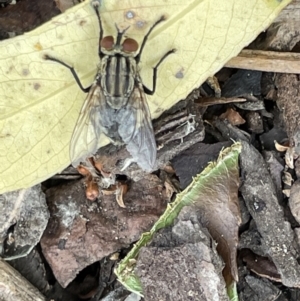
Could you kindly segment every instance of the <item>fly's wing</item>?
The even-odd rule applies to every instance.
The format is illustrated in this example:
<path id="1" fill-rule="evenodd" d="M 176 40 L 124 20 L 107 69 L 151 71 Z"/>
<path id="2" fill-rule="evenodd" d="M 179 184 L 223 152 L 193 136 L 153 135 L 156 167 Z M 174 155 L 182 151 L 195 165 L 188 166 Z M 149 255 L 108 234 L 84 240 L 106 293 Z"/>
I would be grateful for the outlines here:
<path id="1" fill-rule="evenodd" d="M 96 152 L 100 134 L 100 128 L 98 115 L 102 105 L 105 101 L 101 88 L 98 84 L 94 83 L 91 87 L 86 99 L 84 103 L 82 108 L 73 133 L 70 145 L 70 158 L 73 166 L 77 166 L 82 161 Z"/>
<path id="2" fill-rule="evenodd" d="M 146 171 L 150 171 L 155 168 L 157 147 L 156 146 L 155 138 L 152 125 L 151 117 L 145 94 L 141 83 L 137 83 L 131 96 L 128 101 L 127 105 L 118 111 L 119 127 L 118 131 L 129 152 L 132 156 L 134 160 L 140 167 Z"/>

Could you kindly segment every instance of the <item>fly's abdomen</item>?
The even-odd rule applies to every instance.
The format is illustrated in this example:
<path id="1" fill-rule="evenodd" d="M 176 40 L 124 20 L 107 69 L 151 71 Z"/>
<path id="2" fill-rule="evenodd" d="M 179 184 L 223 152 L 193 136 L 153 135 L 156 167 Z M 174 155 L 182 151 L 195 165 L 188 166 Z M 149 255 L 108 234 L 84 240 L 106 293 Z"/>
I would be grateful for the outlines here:
<path id="1" fill-rule="evenodd" d="M 115 109 L 119 109 L 123 107 L 127 102 L 134 88 L 134 85 L 136 73 L 136 65 L 135 60 L 129 57 L 125 57 L 121 55 L 115 55 L 113 56 L 107 56 L 103 61 L 102 68 L 101 85 L 107 102 L 111 107 Z"/>

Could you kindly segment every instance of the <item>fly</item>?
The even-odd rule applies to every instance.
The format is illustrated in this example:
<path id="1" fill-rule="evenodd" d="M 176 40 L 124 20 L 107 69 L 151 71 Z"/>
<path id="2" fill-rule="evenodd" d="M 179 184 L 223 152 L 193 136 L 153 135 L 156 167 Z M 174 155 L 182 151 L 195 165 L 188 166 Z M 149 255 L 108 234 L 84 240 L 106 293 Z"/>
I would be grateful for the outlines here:
<path id="1" fill-rule="evenodd" d="M 94 9 L 98 19 L 100 31 L 98 55 L 99 53 L 100 61 L 95 79 L 90 87 L 84 88 L 80 81 L 78 76 L 73 67 L 49 55 L 45 55 L 45 59 L 54 61 L 61 64 L 70 70 L 77 83 L 81 90 L 88 94 L 83 105 L 73 133 L 70 145 L 70 158 L 74 167 L 86 158 L 96 152 L 100 134 L 103 133 L 115 144 L 125 144 L 128 151 L 139 166 L 146 171 L 150 171 L 155 168 L 157 147 L 153 130 L 150 112 L 146 98 L 146 94 L 151 95 L 155 93 L 158 66 L 175 50 L 173 49 L 167 52 L 159 61 L 153 69 L 153 85 L 152 90 L 148 89 L 142 82 L 138 68 L 143 49 L 152 30 L 166 18 L 163 16 L 153 24 L 145 36 L 141 44 L 140 49 L 138 43 L 134 39 L 128 38 L 123 38 L 125 33 L 129 27 L 120 32 L 116 25 L 117 33 L 116 42 L 112 36 L 103 37 L 103 30 L 101 17 L 97 7 L 100 5 L 93 5 Z"/>

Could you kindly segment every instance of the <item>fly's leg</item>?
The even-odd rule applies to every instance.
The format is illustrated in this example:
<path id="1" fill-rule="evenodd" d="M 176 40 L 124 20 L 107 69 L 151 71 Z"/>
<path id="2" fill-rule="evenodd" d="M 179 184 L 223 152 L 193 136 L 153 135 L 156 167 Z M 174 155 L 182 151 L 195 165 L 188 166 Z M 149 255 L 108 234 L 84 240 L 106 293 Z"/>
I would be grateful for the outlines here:
<path id="1" fill-rule="evenodd" d="M 45 54 L 44 59 L 54 61 L 62 65 L 70 70 L 76 82 L 80 88 L 83 92 L 88 93 L 90 89 L 91 86 L 84 88 L 76 72 L 73 67 L 72 67 L 60 60 L 55 58 Z M 100 0 L 93 0 L 92 3 L 92 5 L 94 9 L 97 16 L 100 29 L 99 38 L 99 47 L 98 51 L 100 59 L 105 55 L 101 52 L 101 48 L 100 43 L 103 37 L 103 29 L 100 14 L 98 9 L 100 5 Z"/>
<path id="2" fill-rule="evenodd" d="M 168 56 L 176 51 L 177 50 L 173 49 L 169 51 L 160 59 L 160 60 L 153 69 L 153 83 L 152 90 L 143 85 L 144 91 L 145 93 L 149 95 L 153 95 L 154 94 L 156 89 L 157 75 L 158 68 L 159 66 Z"/>
<path id="3" fill-rule="evenodd" d="M 60 60 L 55 58 L 48 55 L 45 55 L 44 58 L 46 60 L 50 60 L 58 63 L 69 69 L 71 72 L 78 85 L 83 92 L 88 93 L 90 89 L 91 86 L 84 88 L 76 72 L 73 67 L 72 67 Z"/>
<path id="4" fill-rule="evenodd" d="M 144 91 L 147 94 L 152 95 L 155 93 L 156 87 L 157 71 L 160 64 L 171 54 L 175 52 L 175 49 L 173 49 L 169 51 L 164 55 L 153 69 L 153 85 L 152 90 L 143 85 Z M 160 23 L 166 20 L 165 16 L 161 16 L 161 18 L 154 23 L 151 27 L 146 35 L 145 35 L 141 45 L 140 50 L 138 54 L 135 58 L 135 59 L 138 65 L 139 62 L 142 54 L 142 52 L 149 36 L 153 29 Z"/>
<path id="5" fill-rule="evenodd" d="M 102 59 L 104 55 L 106 55 L 101 52 L 101 43 L 103 36 L 103 28 L 101 18 L 99 11 L 99 7 L 101 3 L 101 1 L 99 0 L 93 0 L 92 3 L 92 5 L 94 9 L 97 16 L 98 21 L 99 25 L 99 42 L 98 54 L 101 60 L 101 57 Z"/>
<path id="6" fill-rule="evenodd" d="M 161 18 L 154 23 L 151 27 L 146 35 L 145 35 L 141 45 L 140 50 L 136 57 L 135 58 L 135 59 L 137 63 L 138 64 L 140 60 L 142 53 L 143 50 L 147 40 L 150 34 L 155 27 L 160 23 L 166 20 L 165 16 L 161 16 Z"/>

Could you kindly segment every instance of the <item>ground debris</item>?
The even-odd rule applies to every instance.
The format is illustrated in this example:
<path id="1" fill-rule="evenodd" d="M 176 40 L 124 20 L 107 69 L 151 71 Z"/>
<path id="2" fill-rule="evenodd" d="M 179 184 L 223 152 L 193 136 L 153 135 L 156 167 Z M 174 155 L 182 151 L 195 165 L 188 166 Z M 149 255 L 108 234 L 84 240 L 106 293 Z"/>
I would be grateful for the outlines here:
<path id="1" fill-rule="evenodd" d="M 289 223 L 285 221 L 284 215 L 283 211 L 278 202 L 275 188 L 262 157 L 253 147 L 242 141 L 242 152 L 240 156 L 241 168 L 244 175 L 243 184 L 241 187 L 241 192 L 249 211 L 257 226 L 257 228 L 262 237 L 262 246 L 263 250 L 272 260 L 275 264 L 282 279 L 283 284 L 289 287 L 300 287 L 300 267 L 297 261 L 297 251 L 294 247 L 294 235 Z M 255 165 L 252 164 L 255 160 Z"/>
<path id="2" fill-rule="evenodd" d="M 52 188 L 47 191 L 47 198 L 51 215 L 48 225 L 41 240 L 41 244 L 43 252 L 55 275 L 60 284 L 64 287 L 69 284 L 82 269 L 108 255 L 128 246 L 139 238 L 141 234 L 149 229 L 163 212 L 167 204 L 167 199 L 163 185 L 158 177 L 150 174 L 138 182 L 132 182 L 130 189 L 124 197 L 124 202 L 127 208 L 120 208 L 116 202 L 114 195 L 103 195 L 98 202 L 90 202 L 86 200 L 82 182 L 83 181 L 79 181 L 57 187 Z"/>
<path id="3" fill-rule="evenodd" d="M 42 294 L 14 269 L 7 263 L 1 260 L 0 261 L 0 300 L 7 301 L 12 301 L 10 300 L 19 301 L 33 301 L 31 300 L 40 301 L 45 301 L 46 299 Z"/>
<path id="4" fill-rule="evenodd" d="M 198 220 L 193 207 L 186 207 L 181 211 L 177 221 L 172 228 L 168 228 L 158 233 L 153 242 L 148 246 L 142 248 L 137 264 L 136 272 L 143 284 L 145 300 L 149 301 L 166 300 L 179 300 L 177 301 L 196 300 L 203 301 L 218 300 L 223 301 L 228 300 L 225 289 L 225 284 L 221 272 L 223 265 L 215 250 L 211 250 L 210 241 Z"/>
<path id="5" fill-rule="evenodd" d="M 7 193 L 0 195 L 0 210 L 2 213 L 0 217 L 0 227 L 1 233 L 0 233 L 2 248 L 2 257 L 8 260 L 19 258 L 28 254 L 40 240 L 41 236 L 47 225 L 49 214 L 44 193 L 41 190 L 41 185 L 37 185 L 30 188 Z"/>

